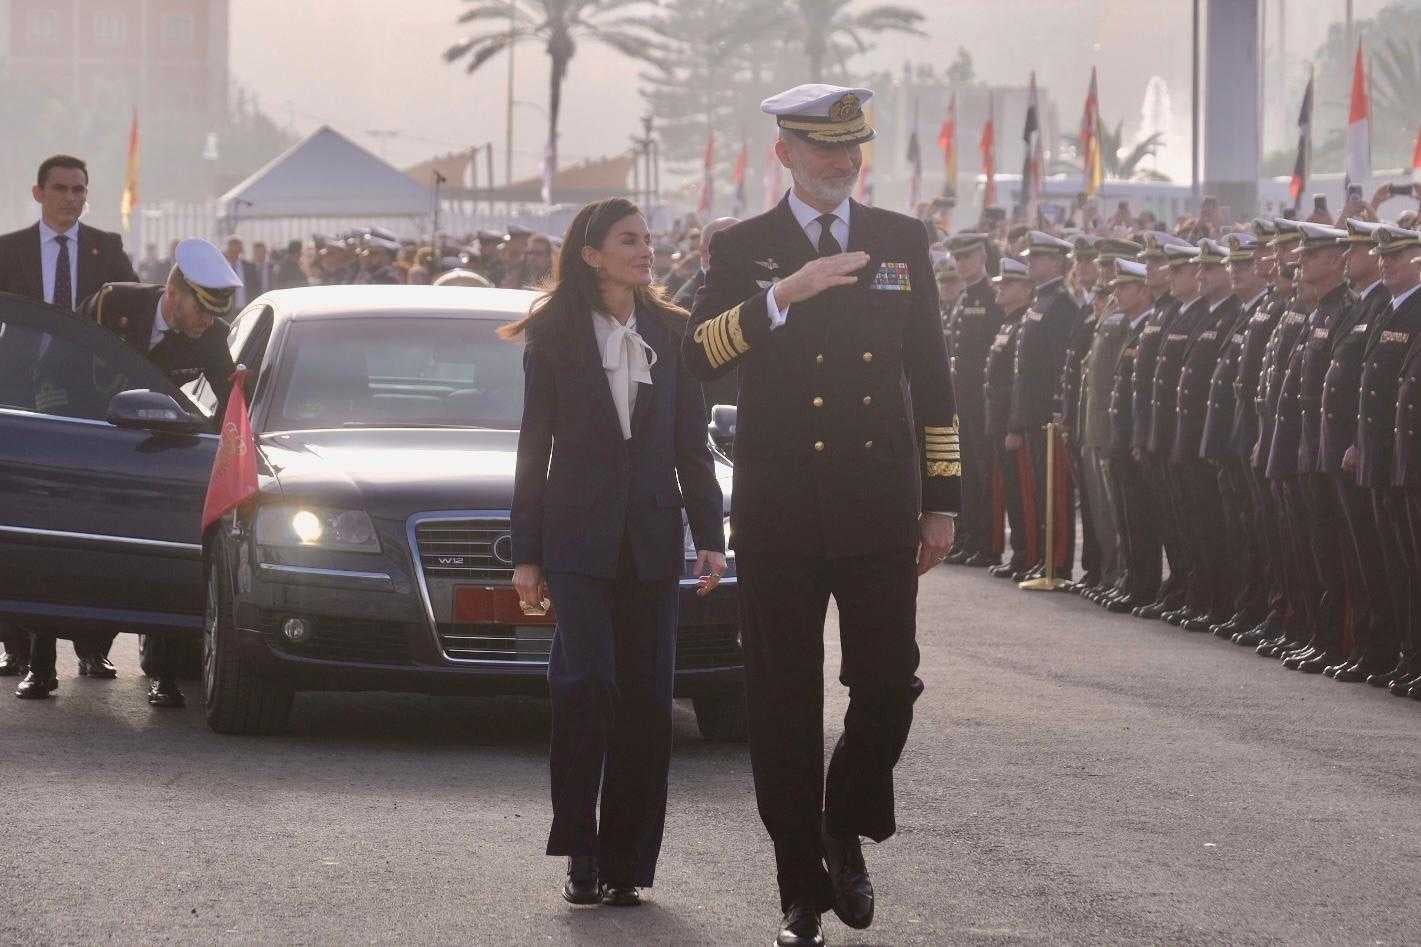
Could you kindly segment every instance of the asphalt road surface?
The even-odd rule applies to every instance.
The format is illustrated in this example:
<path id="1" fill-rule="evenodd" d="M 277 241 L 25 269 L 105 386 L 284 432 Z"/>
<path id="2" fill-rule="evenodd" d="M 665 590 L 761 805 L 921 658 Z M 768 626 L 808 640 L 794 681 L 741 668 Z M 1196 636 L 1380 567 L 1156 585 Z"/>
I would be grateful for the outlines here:
<path id="1" fill-rule="evenodd" d="M 880 898 L 874 928 L 857 933 L 826 917 L 830 944 L 1186 943 L 1401 944 L 1421 937 L 1421 703 L 1293 672 L 1225 642 L 1103 612 L 1069 595 L 1019 592 L 981 572 L 944 567 L 925 580 L 919 615 L 926 688 L 898 777 L 900 835 L 866 852 Z M 142 701 L 134 638 L 115 646 L 121 677 L 112 683 L 77 679 L 64 643 L 57 699 L 35 703 L 0 698 L 0 790 L 7 828 L 0 849 L 0 943 L 55 942 L 769 944 L 778 919 L 768 841 L 756 816 L 746 749 L 700 741 L 689 708 L 678 708 L 667 836 L 655 889 L 643 909 L 569 908 L 558 898 L 562 864 L 541 854 L 548 822 L 545 703 L 527 700 L 432 699 L 391 695 L 306 695 L 298 698 L 291 734 L 280 738 L 225 738 L 206 731 L 194 682 L 186 711 L 154 711 Z M 845 706 L 830 660 L 831 740 Z"/>

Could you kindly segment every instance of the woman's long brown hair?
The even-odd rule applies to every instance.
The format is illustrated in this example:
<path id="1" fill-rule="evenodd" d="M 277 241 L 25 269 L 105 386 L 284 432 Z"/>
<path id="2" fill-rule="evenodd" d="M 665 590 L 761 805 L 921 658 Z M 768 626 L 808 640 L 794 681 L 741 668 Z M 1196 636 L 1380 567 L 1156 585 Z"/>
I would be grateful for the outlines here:
<path id="1" fill-rule="evenodd" d="M 615 197 L 585 205 L 572 220 L 554 264 L 550 287 L 533 305 L 528 316 L 499 328 L 499 336 L 510 340 L 564 317 L 589 317 L 593 310 L 603 308 L 597 272 L 583 259 L 583 247 L 600 248 L 614 225 L 629 216 L 641 213 L 636 204 L 624 198 Z M 660 286 L 637 286 L 634 291 L 637 306 L 685 320 L 687 313 L 667 300 Z"/>

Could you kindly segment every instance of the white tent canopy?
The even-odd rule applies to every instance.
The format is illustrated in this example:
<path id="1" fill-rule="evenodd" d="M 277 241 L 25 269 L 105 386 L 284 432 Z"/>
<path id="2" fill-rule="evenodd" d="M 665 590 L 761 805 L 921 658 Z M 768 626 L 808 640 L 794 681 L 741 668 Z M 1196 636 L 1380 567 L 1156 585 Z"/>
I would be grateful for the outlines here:
<path id="1" fill-rule="evenodd" d="M 327 126 L 322 126 L 219 198 L 219 214 L 229 219 L 416 217 L 432 213 L 433 197 L 430 191 L 399 170 Z"/>

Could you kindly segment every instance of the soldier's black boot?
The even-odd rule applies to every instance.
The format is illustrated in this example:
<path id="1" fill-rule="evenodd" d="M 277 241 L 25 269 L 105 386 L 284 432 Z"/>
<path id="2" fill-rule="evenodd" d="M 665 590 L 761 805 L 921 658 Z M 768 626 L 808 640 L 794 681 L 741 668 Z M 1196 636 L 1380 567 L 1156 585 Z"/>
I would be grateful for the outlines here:
<path id="1" fill-rule="evenodd" d="M 602 890 L 598 877 L 598 868 L 596 856 L 571 856 L 568 860 L 567 879 L 563 888 L 562 896 L 567 902 L 577 905 L 586 905 L 597 904 L 601 900 Z"/>

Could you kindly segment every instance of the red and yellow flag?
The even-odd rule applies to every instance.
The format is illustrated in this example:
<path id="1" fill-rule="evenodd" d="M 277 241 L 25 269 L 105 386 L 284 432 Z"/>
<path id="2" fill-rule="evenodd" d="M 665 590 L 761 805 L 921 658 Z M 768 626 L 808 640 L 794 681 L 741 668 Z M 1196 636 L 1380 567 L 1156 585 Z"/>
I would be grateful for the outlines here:
<path id="1" fill-rule="evenodd" d="M 945 171 L 945 179 L 944 192 L 945 196 L 955 195 L 957 184 L 957 99 L 955 91 L 950 100 L 946 117 L 941 126 L 937 141 L 943 156 Z"/>
<path id="2" fill-rule="evenodd" d="M 1093 66 L 1081 122 L 1079 136 L 1083 173 L 1083 191 L 1087 197 L 1095 196 L 1103 183 L 1103 163 L 1101 151 L 1100 119 L 1096 70 Z"/>
<path id="3" fill-rule="evenodd" d="M 256 448 L 243 388 L 247 373 L 246 369 L 240 369 L 232 375 L 232 388 L 224 411 L 218 447 L 213 463 L 202 514 L 202 531 L 258 492 Z"/>
<path id="4" fill-rule="evenodd" d="M 983 207 L 995 206 L 997 198 L 995 175 L 995 138 L 993 108 L 995 104 L 989 94 L 989 107 L 986 121 L 982 129 L 979 145 L 982 167 L 985 180 L 983 195 Z"/>
<path id="5" fill-rule="evenodd" d="M 132 116 L 123 189 L 120 204 L 121 223 L 124 231 L 131 231 L 131 216 L 139 204 L 140 143 L 137 111 L 135 107 Z"/>

